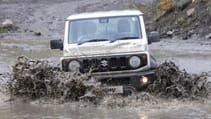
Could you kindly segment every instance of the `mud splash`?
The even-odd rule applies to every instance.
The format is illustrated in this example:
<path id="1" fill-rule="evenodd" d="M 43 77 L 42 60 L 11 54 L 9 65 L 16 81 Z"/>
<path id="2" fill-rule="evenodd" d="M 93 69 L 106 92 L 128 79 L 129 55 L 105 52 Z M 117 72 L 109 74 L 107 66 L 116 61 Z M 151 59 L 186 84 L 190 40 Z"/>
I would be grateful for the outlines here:
<path id="1" fill-rule="evenodd" d="M 20 56 L 22 57 L 18 57 L 16 64 L 13 66 L 13 70 L 12 77 L 8 84 L 8 88 L 10 93 L 15 96 L 21 96 L 28 97 L 32 99 L 35 99 L 43 97 L 56 98 L 64 100 L 70 100 L 77 101 L 82 98 L 88 94 L 89 94 L 96 98 L 97 100 L 97 94 L 99 97 L 99 83 L 98 83 L 86 74 L 81 74 L 77 72 L 66 73 L 61 71 L 58 67 L 53 66 L 47 61 L 38 60 L 34 59 L 30 59 L 24 56 Z"/>
<path id="2" fill-rule="evenodd" d="M 200 75 L 192 74 L 192 75 L 188 73 L 184 70 L 183 71 L 178 68 L 173 61 L 166 61 L 157 68 L 157 72 L 156 73 L 157 79 L 147 88 L 148 92 L 152 93 L 160 97 L 171 98 L 185 98 L 196 99 L 199 97 L 207 97 L 208 95 L 208 88 L 207 73 L 203 73 Z"/>
<path id="3" fill-rule="evenodd" d="M 165 62 L 158 67 L 157 72 L 157 79 L 143 92 L 139 92 L 135 93 L 130 96 L 114 95 L 108 95 L 103 91 L 101 83 L 99 82 L 88 74 L 82 74 L 78 72 L 69 72 L 67 73 L 60 70 L 59 68 L 52 65 L 47 60 L 30 59 L 24 56 L 22 56 L 17 58 L 17 63 L 13 66 L 13 70 L 11 78 L 8 83 L 8 90 L 11 95 L 18 97 L 27 97 L 31 99 L 38 99 L 44 97 L 51 99 L 58 99 L 64 101 L 78 101 L 89 102 L 113 108 L 118 107 L 122 107 L 129 106 L 138 102 L 139 105 L 146 104 L 155 104 L 159 102 L 158 99 L 162 98 L 169 99 L 197 99 L 206 98 L 208 95 L 207 79 L 205 74 L 199 75 L 193 75 L 189 74 L 185 71 L 181 71 L 172 61 Z"/>

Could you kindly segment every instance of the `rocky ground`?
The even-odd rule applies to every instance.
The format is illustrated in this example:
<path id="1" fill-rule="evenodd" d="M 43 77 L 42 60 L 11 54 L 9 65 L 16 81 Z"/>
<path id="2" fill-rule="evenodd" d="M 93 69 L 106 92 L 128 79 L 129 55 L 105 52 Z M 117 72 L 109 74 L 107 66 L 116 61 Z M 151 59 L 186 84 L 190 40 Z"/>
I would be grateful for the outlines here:
<path id="1" fill-rule="evenodd" d="M 211 33 L 210 35 L 211 25 L 211 1 L 209 0 L 184 0 L 182 5 L 180 2 L 175 2 L 175 5 L 171 8 L 163 13 L 160 17 L 157 18 L 153 25 L 155 26 L 154 28 L 161 32 L 162 37 L 166 37 L 181 36 L 183 40 L 191 39 L 192 37 L 196 37 L 196 35 L 198 35 L 202 38 L 207 40 L 211 40 Z"/>
<path id="2" fill-rule="evenodd" d="M 61 38 L 62 38 L 64 29 L 64 22 L 66 18 L 70 15 L 77 13 L 95 11 L 111 10 L 124 9 L 128 9 L 127 4 L 132 4 L 141 3 L 146 5 L 154 1 L 152 0 L 116 0 L 91 0 L 93 1 L 85 0 L 64 0 L 60 1 L 56 0 L 51 1 L 47 0 L 40 1 L 30 0 L 26 1 L 24 0 L 20 1 L 12 0 L 3 0 L 0 4 L 0 10 L 1 8 L 0 17 L 0 21 L 1 23 L 5 21 L 5 19 L 9 19 L 13 21 L 14 25 L 18 27 L 19 29 L 11 34 L 12 33 L 2 33 L 1 32 L 0 37 L 5 38 L 10 38 L 12 37 L 17 39 L 18 38 L 31 39 L 38 38 L 34 36 L 44 37 L 42 38 L 44 39 Z"/>
<path id="3" fill-rule="evenodd" d="M 162 37 L 168 37 L 179 36 L 186 40 L 197 35 L 204 39 L 210 39 L 211 35 L 210 33 L 211 9 L 211 2 L 208 0 L 117 0 L 102 0 L 104 1 L 96 0 L 91 1 L 85 0 L 81 0 L 77 1 L 73 0 L 65 0 L 59 1 L 55 0 L 51 1 L 47 0 L 41 1 L 29 0 L 27 1 L 23 0 L 19 1 L 13 0 L 1 0 L 0 3 L 1 14 L 0 18 L 0 22 L 4 24 L 5 21 L 10 20 L 14 26 L 7 29 L 3 29 L 0 26 L 0 37 L 15 38 L 29 38 L 33 39 L 43 37 L 43 39 L 62 38 L 64 26 L 64 22 L 65 18 L 72 14 L 84 12 L 101 11 L 109 10 L 130 9 L 138 9 L 142 11 L 145 15 L 145 19 L 147 26 L 148 31 L 153 30 L 158 30 L 161 34 Z M 165 8 L 166 4 L 170 4 L 169 7 Z M 8 35 L 7 31 L 11 31 Z M 164 2 L 169 1 L 171 2 Z"/>

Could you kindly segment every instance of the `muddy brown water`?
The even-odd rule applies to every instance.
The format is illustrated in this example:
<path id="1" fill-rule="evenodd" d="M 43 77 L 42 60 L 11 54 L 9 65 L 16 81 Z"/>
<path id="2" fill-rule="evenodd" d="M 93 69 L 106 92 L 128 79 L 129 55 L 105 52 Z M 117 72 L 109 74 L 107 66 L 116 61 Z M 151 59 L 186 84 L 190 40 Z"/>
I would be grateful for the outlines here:
<path id="1" fill-rule="evenodd" d="M 109 109 L 102 107 L 96 107 L 91 105 L 87 107 L 80 106 L 80 104 L 73 103 L 59 104 L 36 104 L 36 102 L 27 103 L 21 102 L 23 101 L 7 102 L 1 103 L 0 118 L 1 119 L 210 119 L 211 117 L 211 102 L 209 99 L 208 101 L 203 103 L 199 102 L 181 102 L 177 101 L 167 102 L 159 104 L 153 105 L 148 105 L 137 107 L 129 107 L 121 109 Z"/>
<path id="2" fill-rule="evenodd" d="M 98 109 L 94 107 L 84 108 L 77 107 L 72 104 L 58 105 L 51 105 L 53 104 L 47 105 L 34 105 L 23 103 L 17 103 L 15 104 L 10 104 L 10 106 L 4 107 L 4 111 L 2 111 L 0 112 L 1 116 L 0 118 L 3 119 L 124 119 L 135 118 L 139 118 L 135 111 L 121 110 L 108 110 Z"/>
<path id="3" fill-rule="evenodd" d="M 127 118 L 136 119 L 200 119 L 198 118 L 206 119 L 211 119 L 211 96 L 204 102 L 190 101 L 186 102 L 174 100 L 163 101 L 155 104 L 151 104 L 139 105 L 139 102 L 134 102 L 133 106 L 129 106 L 122 108 L 117 108 L 111 109 L 104 106 L 84 105 L 80 103 L 73 103 L 57 104 L 53 102 L 47 103 L 39 103 L 39 101 L 34 101 L 26 102 L 17 100 L 12 102 L 6 101 L 10 98 L 4 94 L 0 94 L 0 119 L 129 119 Z M 164 40 L 162 41 L 151 45 L 150 48 L 153 55 L 159 62 L 170 59 L 174 61 L 179 65 L 181 69 L 185 68 L 189 72 L 193 73 L 210 72 L 211 70 L 211 61 L 210 63 L 211 55 L 211 44 L 207 41 L 194 41 L 196 42 L 188 41 L 180 41 Z M 0 59 L 1 73 L 9 71 L 11 69 L 9 68 L 14 62 L 16 57 L 20 55 L 25 55 L 32 58 L 37 58 L 48 59 L 56 63 L 58 63 L 61 52 L 57 51 L 51 51 L 48 47 L 48 42 L 39 40 L 32 40 L 29 42 L 26 40 L 13 40 L 2 40 L 0 45 L 1 53 Z"/>

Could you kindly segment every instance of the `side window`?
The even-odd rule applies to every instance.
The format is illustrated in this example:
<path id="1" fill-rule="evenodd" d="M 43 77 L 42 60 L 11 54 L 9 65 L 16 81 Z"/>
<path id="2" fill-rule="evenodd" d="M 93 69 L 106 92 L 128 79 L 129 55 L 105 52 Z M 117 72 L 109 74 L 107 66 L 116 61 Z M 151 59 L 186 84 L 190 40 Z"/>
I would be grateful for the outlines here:
<path id="1" fill-rule="evenodd" d="M 70 22 L 70 29 L 69 27 L 70 33 L 69 31 L 70 35 L 69 33 L 69 39 L 72 39 L 68 41 L 72 41 L 70 42 L 72 43 L 76 42 L 78 37 L 80 34 L 79 30 L 80 32 L 80 28 L 79 24 L 78 24 L 75 22 Z"/>

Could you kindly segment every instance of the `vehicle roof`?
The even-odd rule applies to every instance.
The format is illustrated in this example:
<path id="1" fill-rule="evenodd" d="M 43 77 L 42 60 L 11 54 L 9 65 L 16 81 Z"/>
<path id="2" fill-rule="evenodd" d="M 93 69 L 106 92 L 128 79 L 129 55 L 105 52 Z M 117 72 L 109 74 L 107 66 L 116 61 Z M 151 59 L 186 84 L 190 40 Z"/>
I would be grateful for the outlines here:
<path id="1" fill-rule="evenodd" d="M 137 10 L 120 10 L 116 11 L 107 11 L 95 12 L 87 13 L 83 13 L 72 15 L 67 18 L 67 20 L 72 20 L 81 19 L 92 18 L 107 17 L 122 16 L 129 16 L 138 15 L 142 15 L 143 13 Z"/>

